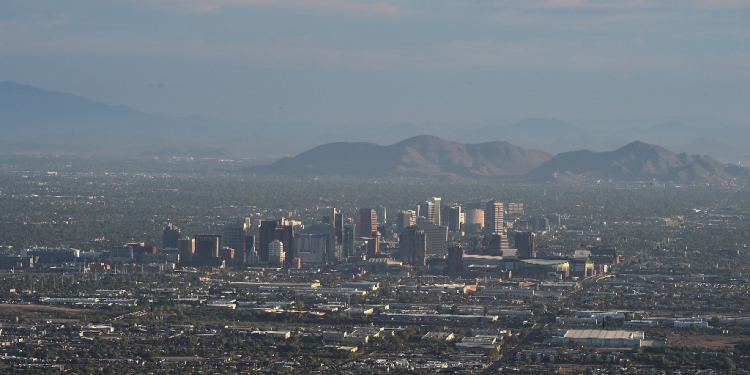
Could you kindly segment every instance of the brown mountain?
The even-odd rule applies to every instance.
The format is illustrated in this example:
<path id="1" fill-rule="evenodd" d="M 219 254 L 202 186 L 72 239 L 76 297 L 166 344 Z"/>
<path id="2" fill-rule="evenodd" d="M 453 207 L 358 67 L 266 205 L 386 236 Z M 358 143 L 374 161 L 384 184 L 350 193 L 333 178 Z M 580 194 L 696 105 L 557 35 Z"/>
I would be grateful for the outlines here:
<path id="1" fill-rule="evenodd" d="M 263 174 L 393 176 L 448 176 L 453 175 L 463 177 L 523 175 L 551 158 L 550 154 L 540 151 L 526 150 L 508 143 L 499 141 L 477 144 L 463 144 L 428 135 L 421 135 L 387 146 L 382 146 L 370 143 L 337 142 L 319 146 L 293 157 L 281 159 L 269 165 L 252 167 L 247 172 Z"/>
<path id="2" fill-rule="evenodd" d="M 608 152 L 594 152 L 587 150 L 560 153 L 526 175 L 537 180 L 549 181 L 554 180 L 564 180 L 581 176 L 622 180 L 649 180 L 653 179 L 685 183 L 726 181 L 732 178 L 747 176 L 748 171 L 744 168 L 724 164 L 708 156 L 690 155 L 686 153 L 676 154 L 662 147 L 635 141 L 614 151 Z"/>

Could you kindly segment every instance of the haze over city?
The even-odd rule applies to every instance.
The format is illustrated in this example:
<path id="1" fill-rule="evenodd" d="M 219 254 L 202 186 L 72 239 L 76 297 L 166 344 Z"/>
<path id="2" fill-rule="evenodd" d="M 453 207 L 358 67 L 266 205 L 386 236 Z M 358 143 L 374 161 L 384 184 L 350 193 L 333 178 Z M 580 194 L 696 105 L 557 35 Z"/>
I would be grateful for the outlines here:
<path id="1" fill-rule="evenodd" d="M 456 126 L 497 121 L 511 122 L 530 117 L 559 118 L 590 127 L 617 126 L 613 119 L 696 117 L 746 124 L 750 115 L 750 10 L 747 0 L 644 1 L 540 0 L 519 2 L 377 1 L 341 0 L 281 1 L 255 0 L 212 1 L 208 0 L 100 2 L 3 1 L 0 16 L 0 80 L 83 96 L 93 100 L 176 117 L 199 116 L 238 121 L 301 122 L 339 125 L 414 122 L 429 132 L 431 123 Z"/>

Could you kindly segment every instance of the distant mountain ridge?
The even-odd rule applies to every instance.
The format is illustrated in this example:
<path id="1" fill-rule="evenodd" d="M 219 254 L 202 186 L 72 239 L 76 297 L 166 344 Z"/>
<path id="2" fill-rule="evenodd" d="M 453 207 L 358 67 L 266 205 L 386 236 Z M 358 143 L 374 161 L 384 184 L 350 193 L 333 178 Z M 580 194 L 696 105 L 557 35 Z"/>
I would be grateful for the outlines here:
<path id="1" fill-rule="evenodd" d="M 746 177 L 748 171 L 744 168 L 724 164 L 708 156 L 690 155 L 686 153 L 676 154 L 662 147 L 636 141 L 613 151 L 607 152 L 594 152 L 587 150 L 560 153 L 527 174 L 531 179 L 546 181 L 559 181 L 581 176 L 596 177 L 619 180 L 650 180 L 671 181 L 683 183 L 708 182 L 719 182 L 738 177 Z"/>
<path id="2" fill-rule="evenodd" d="M 45 90 L 12 82 L 0 82 L 0 145 L 0 153 L 30 152 L 113 153 L 120 155 L 165 155 L 176 154 L 192 157 L 234 157 L 270 160 L 299 153 L 317 146 L 337 142 L 368 142 L 387 146 L 417 135 L 430 134 L 463 144 L 478 144 L 500 140 L 527 150 L 542 150 L 551 154 L 579 150 L 606 151 L 621 147 L 636 139 L 690 154 L 707 154 L 724 162 L 750 164 L 750 123 L 694 118 L 576 120 L 571 122 L 550 118 L 514 118 L 494 117 L 478 123 L 445 124 L 373 123 L 342 125 L 326 125 L 309 122 L 230 121 L 194 116 L 176 117 L 142 112 L 122 105 L 106 104 L 72 94 Z M 487 165 L 485 174 L 492 175 L 492 165 Z"/>
<path id="3" fill-rule="evenodd" d="M 690 155 L 686 153 L 676 154 L 662 147 L 636 141 L 613 151 L 599 152 L 584 150 L 561 153 L 553 157 L 546 152 L 524 149 L 506 142 L 499 141 L 476 144 L 463 144 L 428 135 L 414 137 L 386 146 L 363 142 L 337 142 L 319 146 L 295 156 L 281 159 L 269 165 L 251 167 L 245 172 L 260 174 L 293 175 L 342 175 L 375 177 L 394 176 L 429 177 L 450 176 L 457 178 L 513 177 L 531 182 L 564 182 L 586 178 L 610 179 L 621 181 L 646 180 L 672 181 L 683 183 L 722 182 L 737 178 L 745 179 L 750 176 L 748 169 L 733 165 L 726 165 L 708 156 Z"/>
<path id="4" fill-rule="evenodd" d="M 259 166 L 248 169 L 249 173 L 269 174 L 314 175 L 404 176 L 439 176 L 482 177 L 523 175 L 553 156 L 544 151 L 526 150 L 506 142 L 499 141 L 476 144 L 465 144 L 444 140 L 435 136 L 423 135 L 410 138 L 388 146 L 382 146 L 371 143 L 359 142 L 337 142 L 319 146 L 293 157 L 284 158 L 266 166 Z"/>

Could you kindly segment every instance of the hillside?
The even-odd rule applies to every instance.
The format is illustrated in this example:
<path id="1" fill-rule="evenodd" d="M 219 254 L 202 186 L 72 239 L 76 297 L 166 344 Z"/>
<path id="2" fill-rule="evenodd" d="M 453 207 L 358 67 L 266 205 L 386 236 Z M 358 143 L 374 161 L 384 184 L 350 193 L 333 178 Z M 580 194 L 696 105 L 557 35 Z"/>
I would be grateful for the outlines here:
<path id="1" fill-rule="evenodd" d="M 620 180 L 653 180 L 672 181 L 684 183 L 725 181 L 738 176 L 744 176 L 747 171 L 743 168 L 726 165 L 708 156 L 690 155 L 686 153 L 676 154 L 662 147 L 636 141 L 614 151 L 608 152 L 594 152 L 585 150 L 560 153 L 526 175 L 532 179 L 544 181 L 550 181 L 567 179 L 572 177 L 581 176 Z"/>
<path id="2" fill-rule="evenodd" d="M 435 136 L 423 135 L 410 138 L 388 146 L 382 146 L 371 143 L 336 142 L 319 146 L 293 157 L 281 159 L 269 165 L 250 168 L 247 172 L 263 174 L 308 175 L 412 176 L 445 176 L 452 175 L 466 177 L 523 175 L 550 158 L 550 154 L 540 151 L 526 150 L 508 143 L 500 141 L 476 144 L 464 144 L 444 140 Z"/>

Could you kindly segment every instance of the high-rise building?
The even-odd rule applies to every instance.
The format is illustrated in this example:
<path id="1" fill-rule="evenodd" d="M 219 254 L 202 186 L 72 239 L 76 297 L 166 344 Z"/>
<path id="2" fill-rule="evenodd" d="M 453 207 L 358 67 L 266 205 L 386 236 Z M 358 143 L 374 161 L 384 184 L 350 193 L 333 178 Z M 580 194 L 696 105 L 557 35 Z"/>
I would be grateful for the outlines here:
<path id="1" fill-rule="evenodd" d="M 193 258 L 193 263 L 200 265 L 213 265 L 219 258 L 219 251 L 221 247 L 221 237 L 218 235 L 195 235 L 195 252 Z"/>
<path id="2" fill-rule="evenodd" d="M 494 233 L 485 235 L 482 244 L 483 253 L 487 255 L 496 256 L 500 256 L 507 255 L 509 248 L 510 250 L 508 238 L 505 234 Z"/>
<path id="3" fill-rule="evenodd" d="M 416 226 L 412 226 L 403 230 L 399 238 L 399 250 L 400 260 L 405 263 L 417 266 L 426 266 L 427 248 L 427 241 L 425 231 Z"/>
<path id="4" fill-rule="evenodd" d="M 484 229 L 485 233 L 502 233 L 504 228 L 503 229 L 504 221 L 504 216 L 503 203 L 497 202 L 494 200 L 490 200 L 486 205 L 484 217 Z"/>
<path id="5" fill-rule="evenodd" d="M 336 208 L 332 207 L 329 212 L 329 214 L 324 216 L 322 221 L 327 224 L 329 224 L 333 227 L 335 236 L 336 244 L 340 244 L 342 240 L 343 234 L 343 215 Z"/>
<path id="6" fill-rule="evenodd" d="M 226 246 L 222 246 L 219 251 L 219 258 L 223 261 L 224 261 L 227 266 L 233 265 L 235 262 L 235 253 L 236 255 L 235 249 Z"/>
<path id="7" fill-rule="evenodd" d="M 376 212 L 378 223 L 378 225 L 385 225 L 386 223 L 386 217 L 387 213 L 386 206 L 382 205 L 377 205 L 373 208 Z"/>
<path id="8" fill-rule="evenodd" d="M 465 215 L 465 221 L 463 226 L 466 232 L 479 232 L 483 230 L 484 226 L 484 210 L 476 208 L 467 208 Z"/>
<path id="9" fill-rule="evenodd" d="M 192 262 L 195 250 L 195 240 L 188 237 L 178 239 L 179 261 L 180 265 L 186 265 Z"/>
<path id="10" fill-rule="evenodd" d="M 346 224 L 343 228 L 343 233 L 342 252 L 341 257 L 344 262 L 347 258 L 355 255 L 356 245 L 356 238 L 355 234 L 356 232 L 356 228 L 355 224 Z"/>
<path id="11" fill-rule="evenodd" d="M 399 233 L 405 229 L 416 224 L 416 212 L 412 210 L 405 211 L 399 211 L 397 215 L 397 226 L 396 231 Z"/>
<path id="12" fill-rule="evenodd" d="M 258 241 L 256 248 L 258 250 L 259 262 L 269 262 L 268 253 L 268 244 L 275 240 L 278 240 L 284 244 L 284 251 L 287 251 L 286 257 L 291 259 L 293 255 L 289 253 L 294 250 L 293 244 L 294 238 L 294 231 L 293 226 L 283 225 L 284 220 L 263 220 L 259 228 Z"/>
<path id="13" fill-rule="evenodd" d="M 371 233 L 377 230 L 378 222 L 377 214 L 375 210 L 371 208 L 363 208 L 358 211 L 356 219 L 356 233 L 357 237 L 362 237 L 366 238 L 370 237 Z"/>
<path id="14" fill-rule="evenodd" d="M 296 259 L 300 259 L 302 264 L 314 264 L 319 265 L 327 263 L 328 245 L 331 236 L 326 234 L 299 234 L 295 236 L 294 247 L 295 245 L 294 258 Z"/>
<path id="15" fill-rule="evenodd" d="M 434 202 L 426 201 L 419 205 L 419 216 L 430 222 L 435 222 L 436 210 Z"/>
<path id="16" fill-rule="evenodd" d="M 248 228 L 250 225 L 250 218 L 237 217 L 239 218 L 234 218 L 228 223 L 224 225 L 224 234 L 222 238 L 222 245 L 235 249 L 235 254 L 245 254 L 245 242 Z"/>
<path id="17" fill-rule="evenodd" d="M 140 261 L 144 255 L 153 255 L 157 253 L 157 246 L 147 246 L 142 241 L 138 243 L 128 243 L 124 245 L 129 246 L 133 248 L 133 254 L 135 259 Z"/>
<path id="18" fill-rule="evenodd" d="M 510 215 L 523 215 L 524 213 L 523 203 L 519 203 L 509 202 L 507 206 L 507 213 Z"/>
<path id="19" fill-rule="evenodd" d="M 283 266 L 286 260 L 286 256 L 284 248 L 284 244 L 279 240 L 275 240 L 270 242 L 268 246 L 268 254 L 269 258 L 268 263 L 277 266 Z"/>
<path id="20" fill-rule="evenodd" d="M 250 235 L 245 235 L 245 252 L 243 257 L 242 262 L 249 264 L 254 264 L 258 262 L 257 252 L 255 244 L 256 240 L 256 236 Z"/>
<path id="21" fill-rule="evenodd" d="M 461 221 L 462 215 L 462 210 L 461 206 L 456 205 L 454 206 L 447 206 L 447 218 L 448 230 L 451 232 L 459 232 L 461 229 L 462 219 Z"/>
<path id="22" fill-rule="evenodd" d="M 464 253 L 463 249 L 459 243 L 448 248 L 448 273 L 463 273 L 463 257 Z"/>
<path id="23" fill-rule="evenodd" d="M 447 227 L 435 225 L 434 223 L 424 220 L 417 222 L 417 227 L 425 232 L 426 244 L 427 248 L 426 250 L 428 255 L 441 255 L 443 256 L 447 254 L 447 244 L 448 232 Z"/>
<path id="24" fill-rule="evenodd" d="M 517 250 L 517 257 L 521 259 L 535 258 L 536 257 L 534 245 L 535 239 L 535 234 L 532 232 L 520 232 L 515 234 L 515 247 Z"/>
<path id="25" fill-rule="evenodd" d="M 437 197 L 433 197 L 432 200 L 431 200 L 434 206 L 434 212 L 433 223 L 439 226 L 444 224 L 443 223 L 442 216 L 441 214 L 442 210 L 441 202 L 441 198 Z"/>
<path id="26" fill-rule="evenodd" d="M 176 226 L 170 223 L 163 231 L 163 249 L 170 248 L 174 249 L 178 248 L 178 241 L 180 237 L 180 229 Z"/>
<path id="27" fill-rule="evenodd" d="M 367 258 L 369 259 L 377 257 L 380 253 L 379 247 L 380 237 L 381 236 L 380 232 L 376 230 L 372 232 L 369 239 L 367 243 Z"/>

